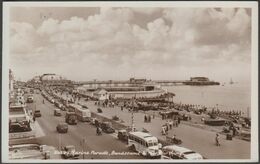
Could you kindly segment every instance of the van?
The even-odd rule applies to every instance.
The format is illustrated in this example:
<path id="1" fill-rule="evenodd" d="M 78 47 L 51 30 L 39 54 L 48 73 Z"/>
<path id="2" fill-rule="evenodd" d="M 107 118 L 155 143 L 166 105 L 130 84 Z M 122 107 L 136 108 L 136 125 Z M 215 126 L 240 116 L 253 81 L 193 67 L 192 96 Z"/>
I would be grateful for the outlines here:
<path id="1" fill-rule="evenodd" d="M 41 117 L 41 113 L 40 110 L 35 110 L 34 113 L 34 117 Z"/>
<path id="2" fill-rule="evenodd" d="M 57 108 L 55 109 L 54 110 L 54 116 L 61 116 L 61 110 Z"/>

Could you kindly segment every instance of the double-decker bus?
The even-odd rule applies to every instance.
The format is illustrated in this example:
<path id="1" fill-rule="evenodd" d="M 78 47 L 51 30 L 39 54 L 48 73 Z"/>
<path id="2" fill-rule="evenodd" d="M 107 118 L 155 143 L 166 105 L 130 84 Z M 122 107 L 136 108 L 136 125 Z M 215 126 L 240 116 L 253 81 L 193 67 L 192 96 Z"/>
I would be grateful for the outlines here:
<path id="1" fill-rule="evenodd" d="M 78 120 L 83 122 L 88 121 L 90 121 L 91 115 L 91 113 L 89 109 L 86 109 L 81 106 L 82 105 L 74 104 L 69 104 L 68 108 L 69 112 L 75 112 L 77 116 L 77 118 Z"/>
<path id="2" fill-rule="evenodd" d="M 161 158 L 162 152 L 160 149 L 162 146 L 162 145 L 158 143 L 158 139 L 150 134 L 148 133 L 138 131 L 136 132 L 130 132 L 129 134 L 128 141 L 128 145 L 132 150 L 136 151 L 144 156 L 146 156 L 149 158 Z"/>

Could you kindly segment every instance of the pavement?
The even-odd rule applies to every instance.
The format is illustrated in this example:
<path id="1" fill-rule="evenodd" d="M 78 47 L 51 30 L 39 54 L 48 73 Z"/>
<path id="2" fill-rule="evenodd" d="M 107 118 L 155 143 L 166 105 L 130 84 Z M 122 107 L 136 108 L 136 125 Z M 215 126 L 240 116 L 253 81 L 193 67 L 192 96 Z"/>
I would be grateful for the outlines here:
<path id="1" fill-rule="evenodd" d="M 183 141 L 182 146 L 186 147 L 199 153 L 208 159 L 250 159 L 250 142 L 234 138 L 230 141 L 231 140 L 226 140 L 226 136 L 220 134 L 220 142 L 221 146 L 215 146 L 215 140 L 216 132 L 210 130 L 194 127 L 187 124 L 183 122 L 177 127 L 172 128 L 174 129 L 169 130 L 169 136 L 176 135 L 176 138 L 180 138 Z M 104 113 L 98 113 L 108 118 L 112 118 L 112 116 L 117 115 L 119 119 L 123 120 L 123 124 L 127 126 L 131 126 L 132 119 L 131 118 L 132 113 L 125 109 L 123 111 L 118 107 L 103 107 L 95 105 L 93 101 L 86 102 L 82 98 L 79 103 L 87 105 L 92 112 L 97 113 L 97 109 L 98 107 L 102 109 Z M 166 120 L 162 120 L 159 116 L 152 119 L 151 123 L 144 123 L 144 117 L 145 113 L 138 112 L 140 113 L 134 113 L 134 125 L 136 128 L 141 130 L 143 128 L 147 129 L 150 133 L 160 139 L 165 139 L 165 136 L 161 136 L 161 129 L 162 125 L 166 123 Z"/>
<path id="2" fill-rule="evenodd" d="M 73 145 L 76 147 L 76 151 L 83 151 L 90 154 L 84 155 L 84 159 L 144 159 L 144 157 L 138 155 L 134 152 L 131 152 L 128 148 L 126 144 L 118 140 L 114 134 L 112 135 L 103 133 L 100 137 L 96 135 L 96 128 L 92 125 L 86 122 L 80 122 L 76 125 L 69 125 L 68 133 L 61 134 L 56 131 L 56 125 L 60 122 L 64 122 L 65 120 L 64 116 L 65 116 L 64 110 L 61 117 L 54 116 L 53 112 L 56 107 L 50 103 L 46 100 L 44 105 L 42 102 L 43 97 L 39 94 L 34 94 L 34 98 L 35 102 L 28 105 L 29 111 L 33 109 L 36 103 L 36 108 L 40 109 L 42 116 L 36 118 L 35 124 L 37 131 L 37 136 L 36 141 L 37 143 L 56 147 L 59 151 L 61 146 L 69 145 Z M 132 155 L 112 155 L 109 153 L 114 152 L 130 152 Z M 84 147 L 82 143 L 83 139 L 87 140 Z M 83 159 L 83 155 L 81 155 L 81 159 Z M 106 154 L 107 151 L 109 155 Z"/>

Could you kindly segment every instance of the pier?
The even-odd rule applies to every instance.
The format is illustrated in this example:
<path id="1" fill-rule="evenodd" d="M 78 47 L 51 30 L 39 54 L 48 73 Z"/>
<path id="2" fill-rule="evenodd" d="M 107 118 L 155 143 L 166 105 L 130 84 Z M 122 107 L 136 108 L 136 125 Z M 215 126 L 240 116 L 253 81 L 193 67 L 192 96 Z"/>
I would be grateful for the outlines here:
<path id="1" fill-rule="evenodd" d="M 149 80 L 149 81 L 144 79 L 143 81 L 136 80 L 134 81 L 130 79 L 131 80 L 119 81 L 114 81 L 110 80 L 106 81 L 99 81 L 95 80 L 91 81 L 75 82 L 73 82 L 73 84 L 79 86 L 83 85 L 86 87 L 91 88 L 110 87 L 126 87 L 138 85 L 142 84 L 146 84 L 146 83 L 155 85 L 166 86 L 185 85 L 217 85 L 221 84 L 219 82 L 209 81 L 208 79 L 203 81 L 195 80 L 194 81 L 191 77 L 192 80 Z"/>

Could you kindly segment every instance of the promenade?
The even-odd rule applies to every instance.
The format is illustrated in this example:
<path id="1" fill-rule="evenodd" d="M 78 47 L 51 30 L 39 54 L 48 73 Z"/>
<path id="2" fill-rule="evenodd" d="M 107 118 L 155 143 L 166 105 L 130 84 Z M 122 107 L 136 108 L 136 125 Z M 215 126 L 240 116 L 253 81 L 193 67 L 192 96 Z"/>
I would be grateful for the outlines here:
<path id="1" fill-rule="evenodd" d="M 220 134 L 220 142 L 221 146 L 219 147 L 215 146 L 215 139 L 216 133 L 212 131 L 194 127 L 181 122 L 181 123 L 178 127 L 174 127 L 168 132 L 170 137 L 174 134 L 183 141 L 182 146 L 186 147 L 200 153 L 205 157 L 209 159 L 246 159 L 250 158 L 250 142 L 238 139 L 233 138 L 233 140 L 226 140 L 226 136 Z M 151 134 L 161 139 L 165 139 L 165 136 L 161 135 L 161 128 L 163 124 L 165 124 L 166 120 L 163 120 L 158 116 L 151 120 L 151 123 L 144 123 L 144 117 L 145 113 L 136 112 L 134 115 L 134 125 L 138 131 L 143 128 L 147 129 Z M 131 113 L 126 109 L 122 110 L 118 107 L 100 107 L 103 111 L 103 113 L 98 113 L 103 116 L 111 119 L 114 115 L 118 116 L 120 120 L 123 120 L 123 124 L 127 126 L 131 126 L 132 121 L 131 117 Z M 92 112 L 97 113 L 97 107 L 92 100 L 87 102 L 82 99 L 79 103 L 87 105 Z"/>

